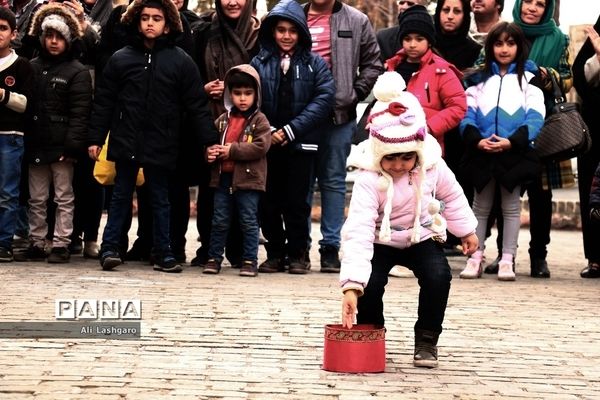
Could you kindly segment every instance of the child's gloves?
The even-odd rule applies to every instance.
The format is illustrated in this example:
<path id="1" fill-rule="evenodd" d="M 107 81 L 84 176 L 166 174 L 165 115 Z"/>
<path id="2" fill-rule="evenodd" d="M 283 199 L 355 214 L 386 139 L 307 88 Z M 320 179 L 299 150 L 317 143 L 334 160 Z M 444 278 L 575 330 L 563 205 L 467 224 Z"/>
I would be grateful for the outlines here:
<path id="1" fill-rule="evenodd" d="M 592 207 L 590 210 L 590 216 L 592 220 L 600 221 L 600 208 L 596 207 Z"/>

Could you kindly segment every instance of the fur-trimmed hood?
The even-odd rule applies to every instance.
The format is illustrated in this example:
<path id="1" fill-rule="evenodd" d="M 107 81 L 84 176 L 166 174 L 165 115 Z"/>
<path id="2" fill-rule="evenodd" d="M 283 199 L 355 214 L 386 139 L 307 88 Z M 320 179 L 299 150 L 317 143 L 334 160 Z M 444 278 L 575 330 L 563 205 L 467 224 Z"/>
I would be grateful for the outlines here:
<path id="1" fill-rule="evenodd" d="M 59 3 L 50 3 L 40 7 L 34 14 L 29 32 L 29 36 L 38 37 L 42 36 L 43 30 L 42 25 L 45 18 L 51 15 L 57 15 L 65 23 L 69 30 L 72 39 L 66 41 L 70 44 L 75 40 L 83 37 L 83 30 L 76 16 L 68 9 Z M 65 39 L 69 39 L 66 36 Z"/>
<path id="2" fill-rule="evenodd" d="M 168 36 L 174 37 L 183 32 L 183 27 L 179 13 L 174 3 L 170 0 L 134 0 L 129 5 L 121 17 L 121 23 L 128 25 L 133 25 L 138 23 L 142 9 L 150 4 L 161 4 L 163 8 L 165 16 L 165 23 L 169 28 L 169 32 Z"/>

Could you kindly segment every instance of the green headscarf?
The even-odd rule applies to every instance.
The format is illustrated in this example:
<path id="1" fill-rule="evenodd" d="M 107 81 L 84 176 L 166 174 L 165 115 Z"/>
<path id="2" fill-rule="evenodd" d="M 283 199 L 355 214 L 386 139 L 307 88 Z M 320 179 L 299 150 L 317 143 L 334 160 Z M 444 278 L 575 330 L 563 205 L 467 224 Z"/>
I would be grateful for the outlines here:
<path id="1" fill-rule="evenodd" d="M 555 4 L 555 0 L 547 0 L 545 12 L 540 22 L 535 25 L 524 23 L 521 18 L 521 14 L 522 0 L 516 0 L 512 11 L 514 23 L 521 27 L 527 39 L 533 42 L 529 54 L 529 58 L 539 66 L 544 67 L 558 68 L 561 57 L 564 53 L 567 42 L 566 37 L 556 25 L 553 19 Z"/>

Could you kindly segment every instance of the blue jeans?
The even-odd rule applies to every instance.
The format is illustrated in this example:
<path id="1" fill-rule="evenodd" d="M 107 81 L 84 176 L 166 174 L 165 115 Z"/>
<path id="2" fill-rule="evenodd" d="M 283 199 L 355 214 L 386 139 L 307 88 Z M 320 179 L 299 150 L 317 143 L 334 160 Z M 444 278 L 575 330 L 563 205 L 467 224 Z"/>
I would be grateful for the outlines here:
<path id="1" fill-rule="evenodd" d="M 24 152 L 24 138 L 20 135 L 9 134 L 5 135 L 0 135 L 0 247 L 11 250 L 13 237 L 15 233 L 19 198 L 19 189 L 21 173 L 21 164 Z"/>
<path id="2" fill-rule="evenodd" d="M 115 183 L 111 199 L 107 223 L 103 234 L 102 253 L 108 250 L 118 252 L 120 247 L 121 233 L 131 207 L 132 197 L 139 168 L 138 163 L 126 161 L 119 161 L 115 163 L 116 172 Z M 171 253 L 169 234 L 169 224 L 170 206 L 168 198 L 168 179 L 169 171 L 163 168 L 152 166 L 144 166 L 145 185 L 148 185 L 153 215 L 153 254 L 163 258 Z"/>
<path id="3" fill-rule="evenodd" d="M 232 173 L 221 173 L 219 185 L 214 194 L 214 208 L 208 257 L 214 259 L 220 264 L 223 260 L 223 255 L 234 207 L 236 207 L 238 212 L 240 226 L 243 238 L 242 243 L 242 261 L 257 261 L 257 257 L 259 242 L 258 205 L 260 196 L 260 192 L 252 190 L 241 190 L 231 191 L 232 179 Z"/>
<path id="4" fill-rule="evenodd" d="M 372 266 L 372 271 L 363 296 L 359 297 L 357 307 L 357 322 L 363 324 L 371 324 L 384 325 L 383 304 L 383 297 L 388 280 L 388 273 L 394 265 L 403 265 L 410 269 L 418 280 L 419 287 L 418 318 L 414 328 L 437 332 L 441 332 L 452 278 L 451 271 L 443 250 L 442 245 L 429 239 L 404 249 L 400 249 L 380 244 L 374 244 L 374 254 L 371 262 Z"/>
<path id="5" fill-rule="evenodd" d="M 346 187 L 346 160 L 350 153 L 352 138 L 356 128 L 356 121 L 352 121 L 339 125 L 328 123 L 323 128 L 322 140 L 319 146 L 316 171 L 316 175 L 321 195 L 321 230 L 322 238 L 319 242 L 321 247 L 329 245 L 339 249 L 341 238 L 341 229 L 344 222 L 344 218 Z M 309 198 L 312 205 L 312 190 Z"/>

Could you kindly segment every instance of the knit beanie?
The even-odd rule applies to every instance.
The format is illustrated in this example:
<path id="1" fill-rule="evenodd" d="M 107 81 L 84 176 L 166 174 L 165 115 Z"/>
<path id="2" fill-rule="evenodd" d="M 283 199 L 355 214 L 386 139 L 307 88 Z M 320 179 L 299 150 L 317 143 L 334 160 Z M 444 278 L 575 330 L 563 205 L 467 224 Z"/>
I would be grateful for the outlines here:
<path id="1" fill-rule="evenodd" d="M 415 199 L 415 214 L 411 242 L 416 243 L 420 241 L 421 224 L 420 220 L 421 212 L 422 183 L 425 179 L 426 171 L 438 162 L 441 158 L 441 149 L 435 138 L 427 132 L 426 116 L 418 100 L 412 93 L 405 91 L 406 85 L 401 76 L 397 72 L 391 71 L 381 75 L 374 86 L 373 93 L 377 100 L 372 109 L 368 120 L 370 133 L 369 139 L 370 149 L 365 149 L 365 153 L 370 153 L 371 162 L 371 170 L 379 172 L 378 190 L 386 192 L 387 199 L 384 208 L 384 213 L 378 238 L 382 241 L 391 241 L 390 218 L 394 193 L 393 177 L 382 169 L 381 162 L 382 158 L 387 155 L 400 153 L 415 152 L 418 157 L 416 166 L 410 173 L 414 173 L 412 187 Z M 428 228 L 436 232 L 439 230 L 445 232 L 445 221 L 440 221 L 441 208 L 439 204 L 427 204 L 429 212 L 432 216 L 430 223 L 437 224 Z"/>
<path id="2" fill-rule="evenodd" d="M 71 32 L 64 17 L 60 15 L 56 14 L 50 14 L 43 19 L 41 26 L 42 31 L 44 35 L 46 34 L 48 29 L 53 29 L 61 34 L 62 37 L 64 38 L 68 45 L 70 45 L 72 41 L 72 37 Z"/>
<path id="3" fill-rule="evenodd" d="M 426 7 L 422 5 L 414 5 L 403 12 L 398 18 L 399 24 L 399 37 L 401 41 L 407 35 L 411 33 L 417 33 L 425 37 L 431 45 L 435 43 L 435 29 L 432 17 L 427 11 Z"/>

